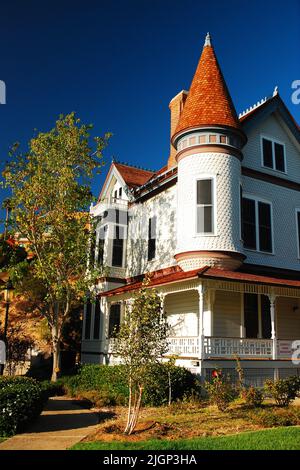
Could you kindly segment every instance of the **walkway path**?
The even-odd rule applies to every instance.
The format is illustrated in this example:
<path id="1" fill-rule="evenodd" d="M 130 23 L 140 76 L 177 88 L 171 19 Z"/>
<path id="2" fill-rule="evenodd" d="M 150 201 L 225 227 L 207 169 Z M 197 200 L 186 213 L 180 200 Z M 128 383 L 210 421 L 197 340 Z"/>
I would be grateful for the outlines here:
<path id="1" fill-rule="evenodd" d="M 44 410 L 37 420 L 24 433 L 13 436 L 0 444 L 0 450 L 65 450 L 94 431 L 99 421 L 99 415 L 91 410 L 82 408 L 74 400 L 64 397 L 50 398 Z"/>

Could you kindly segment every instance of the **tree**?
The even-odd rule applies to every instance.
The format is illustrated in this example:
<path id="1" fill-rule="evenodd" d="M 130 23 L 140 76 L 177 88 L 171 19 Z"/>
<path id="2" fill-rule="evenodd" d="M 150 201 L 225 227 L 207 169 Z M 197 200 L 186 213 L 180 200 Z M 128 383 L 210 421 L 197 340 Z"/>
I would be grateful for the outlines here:
<path id="1" fill-rule="evenodd" d="M 133 432 L 136 426 L 142 401 L 143 391 L 149 377 L 151 366 L 160 361 L 162 357 L 168 350 L 168 338 L 169 328 L 166 321 L 166 316 L 161 307 L 161 300 L 155 289 L 148 288 L 150 280 L 147 276 L 140 289 L 134 293 L 132 304 L 126 311 L 125 316 L 116 337 L 114 349 L 114 353 L 120 357 L 125 367 L 128 381 L 129 393 L 128 413 L 126 426 L 124 432 L 129 435 Z"/>
<path id="2" fill-rule="evenodd" d="M 63 327 L 73 307 L 93 286 L 100 272 L 92 266 L 87 271 L 87 251 L 94 233 L 88 210 L 93 198 L 91 191 L 91 180 L 94 173 L 99 173 L 103 163 L 103 150 L 107 144 L 110 134 L 92 139 L 90 135 L 92 125 L 84 125 L 75 115 L 75 112 L 65 116 L 61 115 L 57 121 L 54 128 L 47 132 L 39 133 L 30 140 L 27 153 L 19 153 L 19 145 L 14 145 L 10 153 L 10 159 L 3 173 L 4 186 L 11 189 L 10 206 L 10 229 L 20 237 L 27 239 L 26 249 L 31 255 L 31 261 L 25 260 L 13 268 L 11 274 L 15 287 L 31 298 L 37 299 L 37 305 L 42 315 L 46 317 L 51 333 L 53 360 L 52 380 L 56 381 L 59 370 L 60 358 L 60 344 Z"/>

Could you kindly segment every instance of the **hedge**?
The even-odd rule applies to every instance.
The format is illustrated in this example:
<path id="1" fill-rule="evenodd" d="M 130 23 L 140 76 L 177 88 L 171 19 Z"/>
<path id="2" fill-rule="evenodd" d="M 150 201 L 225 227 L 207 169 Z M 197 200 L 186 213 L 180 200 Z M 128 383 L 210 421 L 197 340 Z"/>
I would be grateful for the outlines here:
<path id="1" fill-rule="evenodd" d="M 93 404 L 108 405 L 126 405 L 128 397 L 128 388 L 126 372 L 126 368 L 121 365 L 110 366 L 89 364 L 81 366 L 76 375 L 62 378 L 62 382 L 70 395 L 89 399 Z M 144 389 L 143 400 L 144 405 L 151 406 L 160 406 L 168 403 L 169 391 L 169 377 L 171 382 L 172 394 L 172 401 L 181 400 L 199 391 L 199 385 L 196 376 L 186 369 L 181 367 L 160 363 L 152 367 L 149 373 L 149 377 Z"/>
<path id="2" fill-rule="evenodd" d="M 45 400 L 47 399 L 48 393 L 42 389 L 38 382 L 33 379 L 22 377 L 0 377 L 0 436 L 4 437 L 12 435 L 23 430 L 26 425 L 41 413 Z"/>

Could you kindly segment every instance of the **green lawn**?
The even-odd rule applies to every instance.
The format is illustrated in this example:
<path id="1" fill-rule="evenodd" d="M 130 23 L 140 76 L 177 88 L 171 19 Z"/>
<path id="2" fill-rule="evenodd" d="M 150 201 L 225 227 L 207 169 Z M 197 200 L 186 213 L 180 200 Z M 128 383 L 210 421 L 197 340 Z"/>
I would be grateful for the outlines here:
<path id="1" fill-rule="evenodd" d="M 100 441 L 79 443 L 72 447 L 71 450 L 300 450 L 300 427 L 282 427 L 280 428 L 244 433 L 221 437 L 208 437 L 189 439 L 173 440 L 175 441 L 153 439 L 153 440 L 133 442 L 98 442 Z"/>

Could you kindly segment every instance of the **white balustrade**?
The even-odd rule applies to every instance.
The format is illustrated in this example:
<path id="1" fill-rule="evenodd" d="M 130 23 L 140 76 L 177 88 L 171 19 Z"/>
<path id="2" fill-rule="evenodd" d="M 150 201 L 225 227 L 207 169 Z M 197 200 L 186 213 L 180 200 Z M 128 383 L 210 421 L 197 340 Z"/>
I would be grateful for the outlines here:
<path id="1" fill-rule="evenodd" d="M 205 358 L 222 357 L 232 358 L 235 356 L 251 358 L 272 358 L 272 339 L 259 339 L 237 338 L 204 337 L 204 350 Z"/>
<path id="2" fill-rule="evenodd" d="M 169 340 L 169 348 L 168 355 L 188 356 L 191 357 L 198 357 L 199 353 L 199 337 L 170 337 Z"/>

